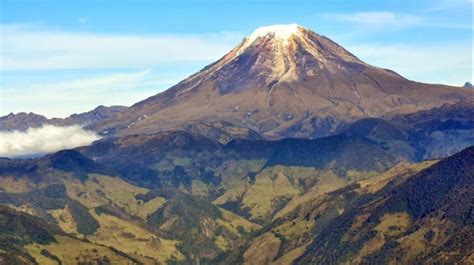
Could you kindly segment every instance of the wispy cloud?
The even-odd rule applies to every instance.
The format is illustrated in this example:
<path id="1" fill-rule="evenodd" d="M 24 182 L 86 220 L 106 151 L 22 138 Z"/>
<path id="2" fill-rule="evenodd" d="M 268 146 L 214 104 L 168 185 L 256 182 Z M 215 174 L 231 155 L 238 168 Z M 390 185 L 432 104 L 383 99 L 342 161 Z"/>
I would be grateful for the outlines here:
<path id="1" fill-rule="evenodd" d="M 31 88 L 43 92 L 48 92 L 71 91 L 92 92 L 105 89 L 109 92 L 111 88 L 118 89 L 124 88 L 126 89 L 140 84 L 144 79 L 148 75 L 153 71 L 151 69 L 147 69 L 142 71 L 136 72 L 119 73 L 79 79 L 62 81 L 60 82 L 36 84 L 32 85 Z"/>
<path id="2" fill-rule="evenodd" d="M 75 112 L 83 112 L 102 104 L 111 105 L 130 105 L 149 96 L 158 92 L 158 87 L 170 86 L 179 80 L 160 80 L 150 76 L 153 72 L 149 68 L 141 71 L 116 73 L 62 81 L 45 83 L 37 83 L 24 87 L 7 87 L 2 88 L 2 107 L 0 115 L 4 115 L 10 112 L 30 111 L 51 117 L 62 117 L 67 116 Z M 21 109 L 27 105 L 29 109 Z"/>
<path id="3" fill-rule="evenodd" d="M 0 25 L 0 32 L 2 40 L 1 53 L 1 70 L 59 69 L 77 69 L 92 68 L 151 67 L 160 63 L 175 62 L 208 61 L 219 58 L 240 40 L 241 35 L 234 33 L 225 33 L 193 35 L 134 35 L 60 31 L 28 25 Z"/>
<path id="4" fill-rule="evenodd" d="M 369 63 L 378 66 L 394 70 L 406 77 L 418 81 L 430 83 L 439 83 L 460 86 L 467 81 L 472 81 L 472 47 L 468 44 L 462 44 L 450 43 L 441 45 L 411 44 L 372 44 L 350 45 L 346 47 L 360 58 Z"/>
<path id="5" fill-rule="evenodd" d="M 87 131 L 78 126 L 73 126 L 61 127 L 48 125 L 40 128 L 30 128 L 26 131 L 22 132 L 18 131 L 8 132 L 0 132 L 0 157 L 13 157 L 37 155 L 54 152 L 60 150 L 73 148 L 81 146 L 85 146 L 90 144 L 94 141 L 101 138 L 92 131 Z"/>

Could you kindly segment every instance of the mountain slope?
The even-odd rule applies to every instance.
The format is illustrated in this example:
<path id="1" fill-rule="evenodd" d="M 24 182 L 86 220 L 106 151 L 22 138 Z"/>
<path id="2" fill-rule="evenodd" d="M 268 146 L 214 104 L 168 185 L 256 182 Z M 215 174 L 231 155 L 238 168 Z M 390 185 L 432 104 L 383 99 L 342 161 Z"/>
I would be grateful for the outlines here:
<path id="1" fill-rule="evenodd" d="M 384 264 L 392 262 L 401 262 L 407 264 L 420 263 L 444 263 L 448 264 L 472 262 L 474 246 L 471 242 L 474 236 L 472 209 L 474 205 L 472 194 L 474 190 L 474 148 L 471 147 L 437 163 L 405 180 L 394 180 L 372 196 L 361 197 L 316 236 L 313 242 L 299 261 L 303 263 L 340 263 L 350 259 L 357 263 L 371 263 Z"/>
<path id="2" fill-rule="evenodd" d="M 180 129 L 189 124 L 204 121 L 225 121 L 254 130 L 268 137 L 278 138 L 292 136 L 314 137 L 328 135 L 340 123 L 370 116 L 380 116 L 396 113 L 407 113 L 442 105 L 447 102 L 453 103 L 465 98 L 473 98 L 474 91 L 462 88 L 424 84 L 410 81 L 391 71 L 371 66 L 363 62 L 340 46 L 329 39 L 297 25 L 281 25 L 257 29 L 251 36 L 246 38 L 235 48 L 219 60 L 164 92 L 140 102 L 121 114 L 96 126 L 96 130 L 122 135 L 127 134 L 153 133 L 158 131 Z"/>
<path id="3" fill-rule="evenodd" d="M 113 169 L 116 173 L 134 184 L 152 189 L 177 189 L 208 200 L 219 206 L 260 224 L 267 222 L 294 197 L 305 193 L 311 190 L 320 193 L 336 189 L 363 178 L 369 178 L 401 161 L 406 160 L 404 156 L 392 155 L 372 140 L 362 137 L 355 137 L 340 135 L 316 139 L 288 139 L 273 141 L 234 140 L 226 144 L 187 132 L 178 131 L 160 133 L 153 135 L 132 135 L 115 138 L 106 138 L 88 147 L 79 148 L 80 152 L 108 168 Z M 366 154 L 360 157 L 359 152 Z"/>
<path id="4" fill-rule="evenodd" d="M 430 160 L 414 166 L 366 136 L 343 134 L 316 139 L 286 139 L 275 141 L 234 140 L 226 144 L 198 135 L 180 131 L 148 135 L 135 135 L 103 139 L 88 147 L 63 151 L 37 159 L 18 160 L 0 159 L 0 204 L 31 214 L 50 224 L 55 224 L 74 238 L 86 238 L 90 243 L 84 249 L 79 242 L 60 236 L 57 244 L 30 243 L 15 247 L 19 251 L 42 261 L 45 250 L 57 257 L 70 247 L 84 252 L 73 254 L 84 259 L 94 246 L 111 246 L 128 257 L 146 264 L 156 262 L 210 262 L 228 264 L 250 261 L 261 263 L 289 264 L 300 256 L 305 262 L 342 262 L 352 258 L 365 262 L 387 263 L 392 257 L 401 256 L 406 263 L 440 258 L 438 254 L 451 252 L 453 260 L 460 260 L 470 255 L 458 246 L 467 243 L 459 240 L 472 237 L 465 224 L 472 222 L 470 193 L 472 188 L 472 148 L 437 163 Z M 385 134 L 386 130 L 374 130 L 369 126 L 368 137 L 399 139 L 403 134 Z M 366 126 L 358 126 L 356 132 L 363 132 Z M 408 249 L 409 245 L 416 245 L 418 249 Z"/>
<path id="5" fill-rule="evenodd" d="M 372 141 L 361 137 L 334 136 L 320 139 L 289 139 L 276 141 L 254 140 L 234 140 L 226 144 L 189 132 L 178 131 L 161 133 L 153 135 L 132 135 L 116 138 L 106 138 L 88 147 L 62 151 L 37 159 L 17 160 L 0 158 L 0 203 L 32 214 L 50 223 L 56 223 L 63 231 L 79 237 L 84 237 L 94 243 L 113 247 L 140 261 L 174 261 L 185 262 L 191 260 L 210 261 L 229 250 L 237 249 L 262 225 L 272 220 L 273 216 L 293 198 L 309 191 L 323 193 L 342 187 L 359 179 L 372 176 L 386 169 L 404 158 L 392 156 Z M 362 150 L 367 156 L 355 156 Z M 198 248 L 193 242 L 199 242 Z"/>
<path id="6" fill-rule="evenodd" d="M 123 177 L 146 186 L 157 187 L 178 186 L 193 180 L 198 180 L 215 185 L 227 181 L 225 174 L 232 168 L 237 167 L 246 180 L 266 168 L 275 166 L 298 167 L 306 167 L 338 170 L 340 176 L 350 175 L 349 171 L 376 171 L 383 170 L 406 158 L 402 156 L 394 156 L 373 141 L 364 137 L 354 137 L 342 134 L 318 139 L 285 139 L 276 141 L 254 140 L 234 140 L 226 144 L 222 144 L 214 140 L 187 132 L 178 131 L 174 132 L 166 132 L 153 135 L 133 135 L 116 138 L 107 138 L 99 141 L 90 146 L 77 149 L 83 154 L 108 167 L 113 169 Z M 356 156 L 361 151 L 365 152 L 366 156 Z M 230 174 L 234 181 L 238 176 Z M 252 166 L 243 166 L 250 162 Z"/>
<path id="7" fill-rule="evenodd" d="M 474 104 L 463 101 L 455 104 L 444 104 L 443 106 L 419 112 L 388 117 L 384 119 L 380 118 L 364 118 L 338 128 L 338 132 L 356 136 L 364 136 L 376 142 L 395 155 L 396 154 L 406 157 L 413 161 L 421 161 L 427 159 L 436 159 L 449 156 L 470 146 L 474 145 Z"/>
<path id="8" fill-rule="evenodd" d="M 464 101 L 456 104 L 446 104 L 440 107 L 414 113 L 403 115 L 398 115 L 389 119 L 389 122 L 400 127 L 409 132 L 409 138 L 412 143 L 417 149 L 421 150 L 422 159 L 429 159 L 446 157 L 470 146 L 474 145 L 474 102 L 468 102 Z"/>
<path id="9" fill-rule="evenodd" d="M 70 262 L 74 259 L 77 263 L 98 264 L 123 263 L 134 263 L 138 261 L 130 257 L 125 254 L 114 249 L 94 244 L 85 240 L 81 240 L 66 234 L 53 224 L 49 224 L 38 218 L 29 214 L 17 211 L 4 206 L 0 206 L 0 264 L 60 264 Z"/>
<path id="10" fill-rule="evenodd" d="M 91 256 L 101 255 L 104 246 L 109 247 L 136 263 L 150 264 L 176 262 L 186 262 L 196 259 L 209 260 L 230 248 L 239 246 L 259 226 L 239 216 L 214 205 L 208 200 L 184 193 L 178 189 L 170 190 L 152 190 L 133 185 L 114 175 L 112 171 L 104 170 L 103 166 L 73 150 L 66 150 L 38 159 L 22 160 L 0 159 L 0 204 L 35 216 L 39 220 L 53 226 L 60 232 L 56 238 L 56 243 L 30 241 L 14 246 L 17 251 L 27 257 L 33 256 L 40 264 L 45 258 L 43 254 L 44 250 L 57 256 L 64 262 L 69 258 L 86 259 Z M 15 228 L 8 232 L 21 233 L 23 229 Z M 0 249 L 6 243 L 1 240 L 2 231 L 0 231 Z M 90 244 L 82 244 L 77 238 L 81 239 Z M 199 249 L 191 242 L 199 242 Z M 123 264 L 115 260 L 112 264 Z M 94 248 L 100 251 L 90 253 Z M 32 232 L 40 229 L 32 228 Z M 75 251 L 67 251 L 72 247 Z"/>
<path id="11" fill-rule="evenodd" d="M 474 206 L 472 198 L 474 174 L 474 146 L 447 158 L 439 161 L 428 161 L 417 164 L 401 164 L 377 176 L 331 192 L 306 198 L 308 194 L 296 199 L 299 204 L 278 217 L 269 225 L 261 229 L 259 234 L 243 248 L 223 258 L 223 264 L 234 261 L 243 255 L 245 264 L 251 264 L 254 259 L 266 260 L 268 264 L 405 264 L 472 264 L 474 245 L 471 243 L 474 237 L 472 210 Z M 258 253 L 251 250 L 260 245 L 272 244 L 278 247 Z"/>

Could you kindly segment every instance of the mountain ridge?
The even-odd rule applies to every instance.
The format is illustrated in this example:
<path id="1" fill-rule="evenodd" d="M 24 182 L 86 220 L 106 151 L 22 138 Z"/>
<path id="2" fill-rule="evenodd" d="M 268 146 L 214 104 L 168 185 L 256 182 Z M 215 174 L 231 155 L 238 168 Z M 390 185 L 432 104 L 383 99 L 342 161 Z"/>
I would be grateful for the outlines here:
<path id="1" fill-rule="evenodd" d="M 94 123 L 110 118 L 128 108 L 124 106 L 112 106 L 108 107 L 101 105 L 87 112 L 77 114 L 75 113 L 65 118 L 49 118 L 32 112 L 28 113 L 23 112 L 13 113 L 0 117 L 0 131 L 24 131 L 30 128 L 40 127 L 46 125 L 66 126 L 75 125 L 87 125 L 89 126 Z"/>

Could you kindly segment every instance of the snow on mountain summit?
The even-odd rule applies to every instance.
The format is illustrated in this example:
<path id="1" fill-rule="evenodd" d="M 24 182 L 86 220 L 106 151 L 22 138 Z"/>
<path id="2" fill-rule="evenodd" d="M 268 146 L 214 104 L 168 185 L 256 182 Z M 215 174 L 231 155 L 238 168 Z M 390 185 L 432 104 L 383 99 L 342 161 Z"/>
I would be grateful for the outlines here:
<path id="1" fill-rule="evenodd" d="M 228 122 L 254 130 L 270 138 L 289 137 L 319 137 L 331 134 L 342 124 L 366 117 L 379 117 L 393 114 L 414 112 L 440 106 L 445 103 L 454 103 L 462 99 L 474 99 L 472 90 L 413 82 L 392 71 L 372 66 L 362 61 L 334 41 L 311 30 L 295 24 L 266 26 L 256 29 L 250 36 L 245 38 L 235 47 L 218 60 L 167 90 L 140 102 L 113 118 L 94 127 L 98 131 L 109 130 L 117 135 L 138 134 L 145 134 L 180 129 L 197 122 Z"/>
<path id="2" fill-rule="evenodd" d="M 280 25 L 276 25 L 264 26 L 256 29 L 248 38 L 249 38 L 249 42 L 253 42 L 255 40 L 260 37 L 264 37 L 268 35 L 272 35 L 278 38 L 285 40 L 287 39 L 298 32 L 298 28 L 301 27 L 297 24 L 284 24 Z"/>

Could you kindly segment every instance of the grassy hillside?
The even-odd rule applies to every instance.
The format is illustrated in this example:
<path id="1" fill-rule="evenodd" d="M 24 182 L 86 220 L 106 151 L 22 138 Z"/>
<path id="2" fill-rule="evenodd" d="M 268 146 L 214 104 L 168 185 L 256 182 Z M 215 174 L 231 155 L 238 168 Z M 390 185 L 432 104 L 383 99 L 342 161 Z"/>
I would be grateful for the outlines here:
<path id="1" fill-rule="evenodd" d="M 402 163 L 378 175 L 327 193 L 316 193 L 308 192 L 293 199 L 269 224 L 262 227 L 245 246 L 221 258 L 221 264 L 237 263 L 250 264 L 439 264 L 468 264 L 473 263 L 474 235 L 472 210 L 474 206 L 472 197 L 474 178 L 474 146 L 441 161 L 427 161 L 417 164 Z"/>
<path id="2" fill-rule="evenodd" d="M 82 255 L 96 257 L 97 252 L 90 252 L 98 246 L 111 247 L 116 251 L 143 263 L 162 263 L 171 262 L 186 263 L 194 259 L 210 260 L 222 253 L 241 244 L 258 226 L 235 214 L 219 208 L 208 201 L 176 189 L 170 190 L 153 190 L 133 185 L 118 177 L 103 175 L 103 167 L 73 150 L 58 155 L 66 162 L 60 169 L 52 167 L 58 156 L 54 155 L 38 160 L 28 160 L 28 164 L 36 169 L 32 173 L 41 175 L 38 179 L 21 171 L 22 166 L 16 166 L 14 160 L 8 160 L 2 165 L 5 173 L 0 194 L 0 203 L 18 211 L 26 212 L 36 216 L 42 221 L 53 225 L 62 235 L 56 244 L 45 245 L 30 239 L 18 247 L 26 257 L 41 263 L 48 259 L 41 253 L 61 253 L 58 257 L 63 261 L 78 257 L 82 260 Z M 89 245 L 80 246 L 72 252 L 67 252 L 79 238 Z M 200 247 L 192 242 L 199 242 L 204 247 Z M 26 161 L 17 161 L 21 165 Z M 16 191 L 15 187 L 24 187 Z M 16 232 L 20 228 L 12 228 Z M 33 231 L 40 230 L 32 227 Z"/>
<path id="3" fill-rule="evenodd" d="M 320 192 L 326 192 L 343 186 L 356 180 L 368 178 L 407 158 L 400 156 L 395 156 L 370 139 L 360 136 L 339 135 L 316 140 L 288 139 L 277 141 L 249 140 L 239 139 L 223 144 L 205 137 L 187 132 L 168 132 L 155 135 L 136 135 L 104 140 L 80 150 L 83 154 L 94 158 L 98 162 L 111 169 L 135 185 L 155 189 L 167 189 L 178 190 L 204 199 L 260 224 L 267 222 L 293 198 L 304 194 L 313 188 Z M 362 151 L 364 156 L 356 155 Z"/>
<path id="4" fill-rule="evenodd" d="M 14 210 L 4 206 L 0 206 L 0 264 L 62 264 L 82 263 L 95 264 L 120 264 L 135 263 L 138 261 L 114 249 L 75 238 L 67 235 L 54 225 L 46 223 L 42 220 L 34 216 Z"/>
<path id="5" fill-rule="evenodd" d="M 466 262 L 472 253 L 474 247 L 471 243 L 474 235 L 472 212 L 473 203 L 472 197 L 474 178 L 474 148 L 470 148 L 408 177 L 392 179 L 382 188 L 375 192 L 352 194 L 354 201 L 345 207 L 341 207 L 341 213 L 328 224 L 315 233 L 314 239 L 298 262 L 307 263 L 343 263 L 350 260 L 357 263 L 371 263 L 384 264 L 394 262 L 401 262 L 405 264 L 421 263 L 459 263 Z"/>
<path id="6" fill-rule="evenodd" d="M 118 263 L 125 259 L 133 263 L 172 263 L 179 264 L 202 263 L 240 264 L 341 263 L 347 262 L 384 264 L 393 262 L 412 263 L 443 260 L 462 262 L 469 258 L 472 218 L 470 211 L 472 204 L 469 195 L 472 190 L 472 148 L 442 161 L 428 161 L 412 164 L 414 151 L 407 152 L 403 144 L 410 143 L 410 134 L 392 124 L 374 119 L 360 121 L 341 134 L 319 139 L 288 139 L 273 141 L 237 139 L 225 144 L 191 132 L 170 132 L 153 135 L 136 135 L 102 140 L 89 147 L 63 151 L 37 159 L 21 160 L 0 159 L 0 203 L 17 214 L 34 218 L 32 231 L 24 232 L 25 224 L 13 226 L 13 231 L 34 236 L 36 231 L 49 242 L 27 237 L 12 243 L 8 230 L 3 231 L 2 247 L 14 250 L 15 255 L 4 256 L 17 262 L 53 263 L 57 260 L 75 260 L 79 262 Z"/>

